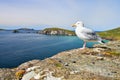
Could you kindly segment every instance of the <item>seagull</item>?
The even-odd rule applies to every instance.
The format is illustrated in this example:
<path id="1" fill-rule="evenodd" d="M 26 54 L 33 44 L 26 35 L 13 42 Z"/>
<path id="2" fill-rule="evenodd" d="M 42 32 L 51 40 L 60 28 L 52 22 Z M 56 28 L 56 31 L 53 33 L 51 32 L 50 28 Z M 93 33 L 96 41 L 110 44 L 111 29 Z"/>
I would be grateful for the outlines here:
<path id="1" fill-rule="evenodd" d="M 105 43 L 101 38 L 102 37 L 98 37 L 100 36 L 96 34 L 94 30 L 93 32 L 93 30 L 86 27 L 84 25 L 82 21 L 77 21 L 76 23 L 71 26 L 76 28 L 75 31 L 75 32 L 77 36 L 78 37 L 82 40 L 84 41 L 83 47 L 79 49 L 85 49 L 86 47 L 86 42 L 98 42 L 102 44 Z"/>

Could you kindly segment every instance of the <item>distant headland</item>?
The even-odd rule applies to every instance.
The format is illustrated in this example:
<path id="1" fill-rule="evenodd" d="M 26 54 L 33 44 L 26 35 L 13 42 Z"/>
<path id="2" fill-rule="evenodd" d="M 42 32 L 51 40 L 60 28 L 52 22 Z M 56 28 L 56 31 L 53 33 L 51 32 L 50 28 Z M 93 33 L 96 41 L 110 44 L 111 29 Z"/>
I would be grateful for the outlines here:
<path id="1" fill-rule="evenodd" d="M 38 33 L 48 35 L 62 35 L 71 36 L 75 36 L 75 32 L 73 31 L 60 28 L 45 28 L 45 29 L 38 32 Z"/>
<path id="2" fill-rule="evenodd" d="M 120 40 L 120 27 L 113 29 L 101 32 L 98 32 L 98 33 L 102 38 L 110 40 Z"/>

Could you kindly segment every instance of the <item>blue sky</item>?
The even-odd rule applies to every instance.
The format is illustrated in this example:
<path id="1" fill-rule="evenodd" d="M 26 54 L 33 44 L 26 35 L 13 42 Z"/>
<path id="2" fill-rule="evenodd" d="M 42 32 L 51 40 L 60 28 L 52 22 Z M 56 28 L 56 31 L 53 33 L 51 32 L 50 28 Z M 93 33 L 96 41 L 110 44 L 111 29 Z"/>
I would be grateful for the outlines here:
<path id="1" fill-rule="evenodd" d="M 95 30 L 101 31 L 102 30 L 106 30 L 118 27 L 120 26 L 120 0 L 0 0 L 0 28 L 11 29 L 25 27 L 29 28 L 42 29 L 46 27 L 59 27 L 72 30 L 74 29 L 70 26 L 74 23 L 79 20 L 84 22 L 85 26 L 86 26 Z"/>

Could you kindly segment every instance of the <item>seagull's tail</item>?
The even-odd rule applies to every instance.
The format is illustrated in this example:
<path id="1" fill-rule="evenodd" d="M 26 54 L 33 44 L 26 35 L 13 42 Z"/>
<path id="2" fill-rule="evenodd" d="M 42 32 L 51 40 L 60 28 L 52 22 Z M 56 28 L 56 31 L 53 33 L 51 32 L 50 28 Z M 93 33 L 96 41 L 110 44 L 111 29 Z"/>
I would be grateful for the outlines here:
<path id="1" fill-rule="evenodd" d="M 98 37 L 98 42 L 102 44 L 106 43 L 104 42 L 106 41 L 102 41 L 104 40 L 100 37 L 99 36 L 100 35 L 97 35 Z"/>
<path id="2" fill-rule="evenodd" d="M 102 40 L 101 40 L 97 42 L 100 42 L 98 43 L 104 44 L 106 42 Z"/>

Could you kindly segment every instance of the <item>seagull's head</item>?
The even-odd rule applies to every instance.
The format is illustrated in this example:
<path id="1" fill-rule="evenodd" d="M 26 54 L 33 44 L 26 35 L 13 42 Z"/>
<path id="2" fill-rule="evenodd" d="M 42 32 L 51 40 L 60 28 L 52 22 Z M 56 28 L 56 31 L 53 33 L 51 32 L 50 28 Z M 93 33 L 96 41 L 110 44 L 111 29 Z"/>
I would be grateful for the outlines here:
<path id="1" fill-rule="evenodd" d="M 84 27 L 84 25 L 82 21 L 77 21 L 76 23 L 71 26 L 73 27 Z"/>

